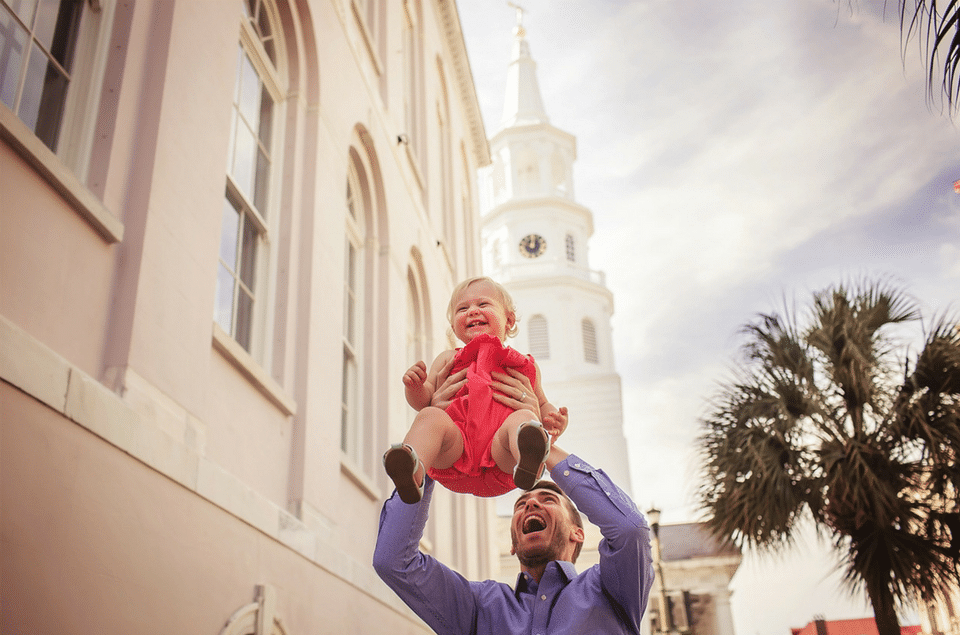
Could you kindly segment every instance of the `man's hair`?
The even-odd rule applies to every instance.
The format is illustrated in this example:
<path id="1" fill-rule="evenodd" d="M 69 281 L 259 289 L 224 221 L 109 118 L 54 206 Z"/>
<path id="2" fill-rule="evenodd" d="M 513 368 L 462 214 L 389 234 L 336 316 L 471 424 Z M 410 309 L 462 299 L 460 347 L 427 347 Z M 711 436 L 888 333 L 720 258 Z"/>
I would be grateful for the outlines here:
<path id="1" fill-rule="evenodd" d="M 556 483 L 548 480 L 540 480 L 528 491 L 534 491 L 538 489 L 545 489 L 558 494 L 567 509 L 570 519 L 578 528 L 583 529 L 583 520 L 579 511 L 571 500 Z M 571 562 L 575 564 L 583 546 L 582 542 L 576 544 Z"/>
<path id="2" fill-rule="evenodd" d="M 516 336 L 518 332 L 517 322 L 519 321 L 514 301 L 509 293 L 504 286 L 490 278 L 485 276 L 478 276 L 463 280 L 455 287 L 451 293 L 450 300 L 448 304 L 447 313 L 448 322 L 452 325 L 455 311 L 455 302 L 460 293 L 473 284 L 479 282 L 485 282 L 493 287 L 498 297 L 497 298 L 502 305 L 508 317 L 512 315 L 514 319 L 514 323 L 505 333 L 506 338 Z"/>

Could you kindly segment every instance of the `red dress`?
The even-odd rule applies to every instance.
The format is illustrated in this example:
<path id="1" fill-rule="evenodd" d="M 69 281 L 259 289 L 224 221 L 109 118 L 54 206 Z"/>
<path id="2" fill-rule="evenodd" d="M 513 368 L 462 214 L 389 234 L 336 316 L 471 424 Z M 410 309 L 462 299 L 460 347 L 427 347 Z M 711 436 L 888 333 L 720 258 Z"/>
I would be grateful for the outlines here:
<path id="1" fill-rule="evenodd" d="M 491 444 L 495 434 L 505 420 L 515 410 L 493 399 L 493 390 L 490 386 L 492 371 L 506 372 L 506 368 L 516 368 L 525 374 L 535 386 L 536 370 L 533 358 L 504 345 L 496 336 L 485 334 L 476 337 L 456 352 L 451 374 L 468 367 L 467 382 L 445 410 L 460 430 L 463 438 L 464 452 L 453 466 L 443 469 L 430 469 L 427 474 L 452 491 L 484 497 L 498 496 L 516 488 L 512 476 L 499 469 L 492 456 Z"/>

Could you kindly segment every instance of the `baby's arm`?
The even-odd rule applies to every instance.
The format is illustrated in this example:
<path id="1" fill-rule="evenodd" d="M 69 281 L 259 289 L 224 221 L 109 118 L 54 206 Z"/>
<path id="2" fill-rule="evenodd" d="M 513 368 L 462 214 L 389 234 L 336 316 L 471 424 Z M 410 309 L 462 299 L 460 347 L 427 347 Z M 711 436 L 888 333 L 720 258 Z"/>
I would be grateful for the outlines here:
<path id="1" fill-rule="evenodd" d="M 435 390 L 438 373 L 452 356 L 455 351 L 444 351 L 435 359 L 428 373 L 425 363 L 420 361 L 413 365 L 403 376 L 403 382 L 405 386 L 405 396 L 409 405 L 419 411 L 430 404 Z"/>
<path id="2" fill-rule="evenodd" d="M 426 366 L 423 361 L 418 361 L 406 371 L 403 377 L 403 381 L 405 388 L 405 396 L 408 403 L 411 407 L 418 411 L 430 403 L 433 392 L 433 387 L 426 384 L 428 378 Z"/>
<path id="3" fill-rule="evenodd" d="M 556 407 L 547 399 L 541 385 L 541 373 L 538 365 L 536 367 L 536 380 L 534 388 L 537 397 L 539 401 L 539 406 L 541 422 L 550 435 L 553 441 L 563 433 L 567 426 L 568 420 L 566 407 Z"/>

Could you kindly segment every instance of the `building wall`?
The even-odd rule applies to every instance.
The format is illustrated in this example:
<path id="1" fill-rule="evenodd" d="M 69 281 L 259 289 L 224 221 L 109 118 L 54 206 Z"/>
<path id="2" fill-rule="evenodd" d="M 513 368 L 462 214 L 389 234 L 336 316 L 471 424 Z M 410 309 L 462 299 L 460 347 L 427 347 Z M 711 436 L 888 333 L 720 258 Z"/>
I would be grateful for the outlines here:
<path id="1" fill-rule="evenodd" d="M 370 566 L 380 507 L 390 490 L 378 458 L 390 442 L 400 441 L 412 418 L 399 381 L 416 351 L 429 360 L 446 345 L 444 306 L 458 279 L 476 273 L 476 169 L 490 160 L 453 1 L 415 0 L 393 3 L 356 0 L 306 0 L 269 4 L 281 82 L 272 134 L 272 168 L 251 341 L 247 348 L 212 318 L 215 309 L 243 0 L 128 2 L 103 1 L 98 12 L 86 5 L 60 144 L 51 150 L 7 104 L 0 105 L 0 465 L 0 593 L 4 598 L 1 632 L 219 633 L 238 609 L 256 602 L 261 586 L 272 599 L 263 604 L 283 633 L 429 632 L 377 579 Z M 471 577 L 490 577 L 498 564 L 490 503 L 439 491 L 423 546 Z M 356 390 L 351 406 L 358 417 L 347 451 L 341 451 L 347 244 L 351 230 L 357 235 Z M 345 191 L 350 178 L 361 200 L 360 219 L 351 222 Z M 407 15 L 416 26 L 411 57 L 403 58 Z"/>

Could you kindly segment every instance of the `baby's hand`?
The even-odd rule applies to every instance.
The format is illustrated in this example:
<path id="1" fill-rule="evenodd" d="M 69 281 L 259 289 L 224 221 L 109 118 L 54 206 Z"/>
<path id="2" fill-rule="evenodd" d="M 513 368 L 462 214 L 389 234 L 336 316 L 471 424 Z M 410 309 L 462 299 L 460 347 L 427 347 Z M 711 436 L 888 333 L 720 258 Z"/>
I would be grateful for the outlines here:
<path id="1" fill-rule="evenodd" d="M 426 380 L 427 376 L 426 362 L 418 361 L 406 371 L 403 377 L 403 382 L 406 387 L 414 388 L 422 386 Z"/>
<path id="2" fill-rule="evenodd" d="M 565 407 L 561 407 L 557 410 L 544 414 L 542 423 L 551 438 L 551 443 L 554 443 L 557 439 L 566 429 L 568 422 L 568 409 Z"/>

